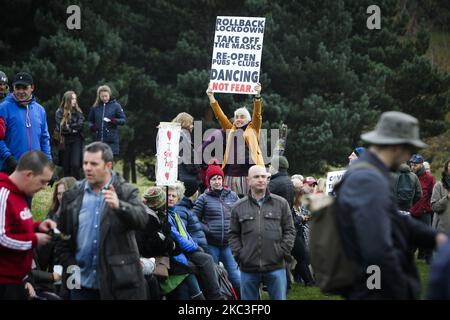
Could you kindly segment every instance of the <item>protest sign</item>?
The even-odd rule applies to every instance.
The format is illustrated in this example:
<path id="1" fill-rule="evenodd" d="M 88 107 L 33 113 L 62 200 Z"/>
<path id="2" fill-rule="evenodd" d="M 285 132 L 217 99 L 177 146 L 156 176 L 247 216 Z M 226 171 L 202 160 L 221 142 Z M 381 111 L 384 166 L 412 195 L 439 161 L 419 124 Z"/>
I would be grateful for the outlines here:
<path id="1" fill-rule="evenodd" d="M 244 94 L 255 94 L 254 87 L 259 81 L 261 62 L 261 57 L 265 24 L 265 18 L 249 17 L 240 17 L 218 16 L 216 21 L 212 60 L 210 83 L 210 87 L 213 92 Z"/>
<path id="2" fill-rule="evenodd" d="M 173 184 L 178 178 L 178 166 L 179 144 L 181 128 L 180 123 L 160 122 L 157 138 L 157 159 L 155 167 L 156 173 L 156 184 L 159 186 L 168 186 Z"/>
<path id="3" fill-rule="evenodd" d="M 343 176 L 346 171 L 345 170 L 341 170 L 341 171 L 328 172 L 327 174 L 326 189 L 326 194 L 329 194 L 333 192 L 334 186 L 335 184 L 341 180 Z"/>

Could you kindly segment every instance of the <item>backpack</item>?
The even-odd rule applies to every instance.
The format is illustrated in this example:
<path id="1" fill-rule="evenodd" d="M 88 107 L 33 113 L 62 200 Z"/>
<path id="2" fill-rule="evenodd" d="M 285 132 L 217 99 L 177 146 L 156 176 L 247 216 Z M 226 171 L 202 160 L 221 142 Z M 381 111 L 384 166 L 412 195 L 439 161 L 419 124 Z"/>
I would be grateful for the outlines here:
<path id="1" fill-rule="evenodd" d="M 410 208 L 415 193 L 415 189 L 412 180 L 409 176 L 409 173 L 404 172 L 399 175 L 396 180 L 395 188 L 394 188 L 398 206 L 403 209 L 404 208 Z"/>
<path id="2" fill-rule="evenodd" d="M 237 296 L 233 287 L 233 286 L 228 277 L 228 273 L 225 268 L 221 265 L 219 264 L 215 264 L 216 270 L 216 272 L 218 276 L 220 292 L 223 297 L 227 300 L 238 300 Z"/>
<path id="3" fill-rule="evenodd" d="M 355 262 L 349 259 L 344 249 L 337 221 L 337 211 L 338 207 L 337 198 L 326 194 L 311 194 L 302 199 L 312 214 L 310 225 L 309 247 L 311 264 L 313 269 L 317 284 L 323 293 L 332 294 L 342 294 L 349 289 L 353 285 L 357 271 L 357 266 Z M 358 169 L 368 168 L 375 169 L 374 166 L 366 162 L 355 163 L 348 171 L 352 171 Z M 334 188 L 334 192 L 338 197 L 338 191 L 345 180 L 345 176 Z"/>

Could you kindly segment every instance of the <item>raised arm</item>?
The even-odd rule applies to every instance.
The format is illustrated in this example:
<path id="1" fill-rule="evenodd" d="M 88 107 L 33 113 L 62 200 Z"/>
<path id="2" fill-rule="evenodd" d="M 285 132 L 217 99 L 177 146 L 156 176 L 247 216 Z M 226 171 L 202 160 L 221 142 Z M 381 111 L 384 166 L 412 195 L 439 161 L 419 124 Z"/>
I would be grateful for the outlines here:
<path id="1" fill-rule="evenodd" d="M 211 107 L 214 113 L 216 118 L 223 129 L 228 130 L 226 129 L 231 129 L 234 125 L 231 123 L 223 112 L 219 104 L 215 98 L 211 88 L 208 88 L 206 92 L 207 95 L 209 99 Z"/>
<path id="2" fill-rule="evenodd" d="M 261 89 L 261 85 L 259 82 L 255 87 L 255 91 L 257 91 L 257 93 L 254 98 L 253 106 L 252 125 L 253 129 L 258 130 L 260 130 L 262 126 L 262 108 Z"/>

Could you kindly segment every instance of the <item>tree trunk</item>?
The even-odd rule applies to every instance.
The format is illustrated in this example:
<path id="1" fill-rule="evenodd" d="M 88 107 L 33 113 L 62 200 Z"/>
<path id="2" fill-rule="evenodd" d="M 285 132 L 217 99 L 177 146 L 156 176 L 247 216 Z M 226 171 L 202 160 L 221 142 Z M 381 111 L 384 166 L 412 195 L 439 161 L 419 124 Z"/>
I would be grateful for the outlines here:
<path id="1" fill-rule="evenodd" d="M 123 162 L 123 177 L 125 180 L 125 181 L 129 182 L 130 178 L 130 162 L 128 158 L 126 157 L 124 157 Z"/>
<path id="2" fill-rule="evenodd" d="M 131 176 L 132 182 L 133 184 L 137 184 L 136 166 L 136 155 L 133 153 L 132 153 L 130 161 L 131 169 Z"/>

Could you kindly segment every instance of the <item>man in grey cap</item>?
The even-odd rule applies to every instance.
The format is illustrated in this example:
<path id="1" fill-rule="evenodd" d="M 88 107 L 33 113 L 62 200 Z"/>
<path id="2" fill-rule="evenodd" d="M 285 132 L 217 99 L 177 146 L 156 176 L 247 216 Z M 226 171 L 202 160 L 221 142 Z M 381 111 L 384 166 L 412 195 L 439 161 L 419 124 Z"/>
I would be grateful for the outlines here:
<path id="1" fill-rule="evenodd" d="M 375 129 L 360 136 L 363 140 L 369 143 L 370 147 L 347 171 L 337 192 L 337 222 L 339 231 L 342 237 L 342 245 L 349 259 L 355 262 L 357 269 L 353 283 L 343 294 L 347 299 L 416 299 L 420 297 L 420 284 L 412 248 L 416 243 L 433 249 L 436 244 L 445 242 L 447 237 L 416 221 L 409 216 L 399 214 L 393 191 L 389 171 L 398 169 L 401 164 L 407 161 L 416 149 L 428 147 L 419 139 L 419 124 L 416 118 L 400 112 L 384 112 Z"/>

